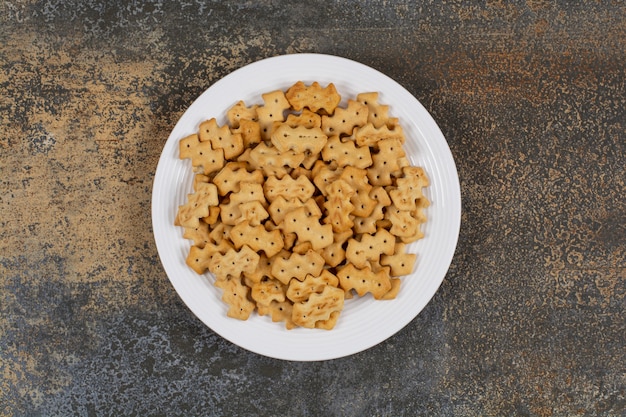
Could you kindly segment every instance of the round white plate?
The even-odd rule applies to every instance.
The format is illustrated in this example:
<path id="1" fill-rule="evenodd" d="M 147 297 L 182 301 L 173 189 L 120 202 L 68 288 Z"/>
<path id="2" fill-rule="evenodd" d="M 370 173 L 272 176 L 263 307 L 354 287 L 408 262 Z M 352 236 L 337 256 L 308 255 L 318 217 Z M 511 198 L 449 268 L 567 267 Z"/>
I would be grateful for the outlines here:
<path id="1" fill-rule="evenodd" d="M 435 294 L 446 274 L 452 259 L 458 239 L 461 211 L 460 187 L 455 164 L 447 143 L 436 123 L 416 98 L 389 77 L 365 65 L 339 57 L 316 54 L 294 54 L 265 59 L 236 70 L 211 86 L 184 113 L 169 136 L 159 161 L 153 185 L 152 208 L 153 229 L 160 259 L 171 282 L 181 298 L 196 316 L 222 337 L 247 350 L 273 358 L 297 361 L 315 361 L 339 358 L 365 350 L 389 338 L 415 318 Z M 323 87 L 332 81 L 342 97 L 342 106 L 362 92 L 379 91 L 379 103 L 390 105 L 389 114 L 398 118 L 406 136 L 405 150 L 412 165 L 423 166 L 431 183 L 424 193 L 432 203 L 426 211 L 428 219 L 422 227 L 426 237 L 408 246 L 408 250 L 418 254 L 414 273 L 402 278 L 402 286 L 396 300 L 378 301 L 369 296 L 347 300 L 334 330 L 302 329 L 285 330 L 284 324 L 272 322 L 270 318 L 253 313 L 246 322 L 226 317 L 227 306 L 221 300 L 221 291 L 213 286 L 213 278 L 209 273 L 199 277 L 185 262 L 191 243 L 182 237 L 182 229 L 173 225 L 178 206 L 185 203 L 188 193 L 192 192 L 193 173 L 189 161 L 179 159 L 178 143 L 181 138 L 196 132 L 202 121 L 215 117 L 221 126 L 227 122 L 226 111 L 240 99 L 248 106 L 262 103 L 261 94 L 278 89 L 285 90 L 301 79 L 307 85 L 317 80 Z"/>

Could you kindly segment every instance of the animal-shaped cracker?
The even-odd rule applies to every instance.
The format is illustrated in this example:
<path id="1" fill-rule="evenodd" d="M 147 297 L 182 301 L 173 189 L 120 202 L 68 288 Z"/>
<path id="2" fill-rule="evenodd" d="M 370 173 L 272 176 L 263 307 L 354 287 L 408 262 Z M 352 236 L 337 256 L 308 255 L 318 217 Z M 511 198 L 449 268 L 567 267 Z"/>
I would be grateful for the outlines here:
<path id="1" fill-rule="evenodd" d="M 336 135 L 349 135 L 353 133 L 353 129 L 366 123 L 368 116 L 368 106 L 353 100 L 349 100 L 346 108 L 337 107 L 332 116 L 322 116 L 322 130 L 327 136 Z"/>
<path id="2" fill-rule="evenodd" d="M 299 81 L 286 91 L 286 97 L 295 111 L 300 111 L 306 108 L 313 112 L 318 112 L 322 109 L 324 114 L 333 114 L 341 99 L 333 83 L 328 84 L 326 88 L 322 88 L 318 82 L 313 82 L 310 86 L 306 86 L 304 82 Z"/>
<path id="3" fill-rule="evenodd" d="M 330 319 L 333 312 L 339 312 L 343 309 L 345 294 L 343 290 L 332 286 L 325 286 L 321 293 L 313 293 L 307 301 L 294 303 L 293 308 L 293 314 L 292 318 L 295 324 L 307 328 L 315 328 L 316 324 L 321 321 L 326 321 Z"/>
<path id="4" fill-rule="evenodd" d="M 301 281 L 305 279 L 307 275 L 319 276 L 324 266 L 324 259 L 315 250 L 310 250 L 304 254 L 292 253 L 288 258 L 280 257 L 275 258 L 271 269 L 272 275 L 286 285 L 293 278 Z"/>
<path id="5" fill-rule="evenodd" d="M 182 139 L 179 143 L 179 153 L 180 159 L 190 159 L 193 167 L 199 169 L 201 168 L 204 174 L 208 175 L 221 169 L 225 163 L 223 150 L 219 149 L 213 149 L 210 142 L 200 142 L 199 135 L 197 134 L 193 134 Z"/>
<path id="6" fill-rule="evenodd" d="M 243 139 L 240 134 L 233 134 L 230 130 L 228 125 L 219 126 L 215 118 L 212 118 L 201 123 L 199 129 L 199 137 L 201 142 L 210 142 L 212 149 L 223 149 L 225 159 L 232 159 L 241 154 L 244 150 Z"/>
<path id="7" fill-rule="evenodd" d="M 339 269 L 337 273 L 341 288 L 347 292 L 354 290 L 359 296 L 363 296 L 367 293 L 371 293 L 375 299 L 381 299 L 391 288 L 391 284 L 389 272 L 389 267 L 382 268 L 375 273 L 368 264 L 361 268 L 357 268 L 353 263 L 349 263 Z"/>
<path id="8" fill-rule="evenodd" d="M 237 250 L 246 244 L 256 252 L 263 251 L 269 259 L 279 253 L 283 248 L 284 243 L 282 235 L 279 229 L 268 231 L 262 225 L 256 226 L 251 226 L 246 219 L 233 227 L 230 232 L 230 236 Z"/>
<path id="9" fill-rule="evenodd" d="M 322 249 L 332 244 L 333 238 L 333 230 L 332 226 L 328 224 L 322 225 L 319 218 L 309 217 L 305 207 L 301 207 L 286 214 L 283 223 L 283 228 L 286 233 L 295 233 L 298 237 L 298 242 L 310 242 L 314 250 Z"/>
<path id="10" fill-rule="evenodd" d="M 366 234 L 362 235 L 360 241 L 353 238 L 348 240 L 348 245 L 346 249 L 346 256 L 347 260 L 359 268 L 363 268 L 367 265 L 369 261 L 379 261 L 381 254 L 390 255 L 394 253 L 395 243 L 395 236 L 385 229 L 379 229 L 374 235 Z"/>

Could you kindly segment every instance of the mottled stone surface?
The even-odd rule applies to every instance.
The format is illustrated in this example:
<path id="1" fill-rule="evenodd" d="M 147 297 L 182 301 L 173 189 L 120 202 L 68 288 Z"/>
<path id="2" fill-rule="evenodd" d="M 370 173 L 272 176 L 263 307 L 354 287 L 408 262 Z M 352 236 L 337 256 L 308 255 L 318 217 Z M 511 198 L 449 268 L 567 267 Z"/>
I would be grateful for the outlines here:
<path id="1" fill-rule="evenodd" d="M 626 411 L 626 205 L 624 196 L 626 155 L 626 7 L 623 2 L 471 1 L 419 2 L 396 1 L 286 2 L 269 0 L 222 2 L 11 0 L 0 3 L 0 416 L 210 415 L 369 416 L 427 415 L 432 416 L 622 416 Z M 434 116 L 448 141 L 458 165 L 463 198 L 463 222 L 457 252 L 442 287 L 424 311 L 402 331 L 377 347 L 347 358 L 319 363 L 290 363 L 261 357 L 229 344 L 204 326 L 180 301 L 160 265 L 150 226 L 151 186 L 159 154 L 178 117 L 205 88 L 234 69 L 266 57 L 293 52 L 320 52 L 351 58 L 385 72 L 412 92 Z"/>

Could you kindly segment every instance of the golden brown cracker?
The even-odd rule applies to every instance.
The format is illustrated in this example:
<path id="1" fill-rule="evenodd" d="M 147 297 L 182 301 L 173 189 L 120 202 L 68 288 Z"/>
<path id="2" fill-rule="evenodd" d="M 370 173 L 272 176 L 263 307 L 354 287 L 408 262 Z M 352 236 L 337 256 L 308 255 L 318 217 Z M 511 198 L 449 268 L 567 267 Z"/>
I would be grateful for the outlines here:
<path id="1" fill-rule="evenodd" d="M 314 328 L 318 322 L 325 322 L 330 320 L 332 312 L 340 312 L 343 308 L 345 295 L 343 290 L 332 286 L 325 286 L 321 293 L 313 293 L 307 301 L 294 303 L 293 308 L 293 314 L 292 318 L 294 323 L 305 328 Z"/>
<path id="2" fill-rule="evenodd" d="M 353 100 L 348 100 L 347 107 L 345 108 L 338 107 L 332 116 L 322 116 L 322 130 L 327 136 L 336 135 L 340 137 L 343 135 L 351 135 L 356 127 L 364 125 L 367 121 L 368 113 L 368 106 Z"/>
<path id="3" fill-rule="evenodd" d="M 223 150 L 219 149 L 213 149 L 210 142 L 200 142 L 199 135 L 197 134 L 193 134 L 182 139 L 179 143 L 179 153 L 180 159 L 190 159 L 191 161 L 192 167 L 203 170 L 201 172 L 207 175 L 217 171 L 222 168 L 225 162 Z"/>
<path id="4" fill-rule="evenodd" d="M 294 110 L 299 111 L 306 109 L 316 113 L 321 111 L 325 114 L 332 114 L 341 101 L 341 97 L 338 93 L 333 83 L 329 83 L 326 87 L 322 88 L 318 82 L 314 82 L 308 86 L 302 81 L 299 81 L 289 88 L 286 93 L 286 97 Z"/>
<path id="5" fill-rule="evenodd" d="M 201 142 L 209 142 L 214 150 L 222 149 L 224 154 L 224 158 L 230 160 L 236 157 L 242 153 L 244 149 L 242 135 L 232 133 L 228 125 L 219 126 L 215 118 L 212 118 L 201 123 L 199 129 L 199 138 Z"/>
<path id="6" fill-rule="evenodd" d="M 362 268 L 358 268 L 351 262 L 337 270 L 337 275 L 342 289 L 347 292 L 354 290 L 359 296 L 363 296 L 367 293 L 371 293 L 375 299 L 379 299 L 385 295 L 391 288 L 391 284 L 389 272 L 389 268 L 386 267 L 374 272 L 368 264 Z"/>

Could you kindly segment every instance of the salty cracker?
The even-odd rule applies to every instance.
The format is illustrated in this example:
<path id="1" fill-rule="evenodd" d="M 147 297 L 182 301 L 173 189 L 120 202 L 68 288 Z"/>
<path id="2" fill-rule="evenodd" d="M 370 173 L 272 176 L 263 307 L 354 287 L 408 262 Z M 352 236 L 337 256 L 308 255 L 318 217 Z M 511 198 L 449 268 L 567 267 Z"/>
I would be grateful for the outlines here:
<path id="1" fill-rule="evenodd" d="M 287 199 L 282 196 L 278 196 L 273 200 L 268 209 L 271 217 L 275 224 L 281 224 L 283 221 L 286 214 L 298 208 L 303 207 L 305 208 L 305 214 L 309 217 L 321 217 L 322 213 L 319 207 L 313 199 L 307 199 L 304 203 L 299 198 L 295 197 Z"/>
<path id="2" fill-rule="evenodd" d="M 313 217 L 308 217 L 305 206 L 286 213 L 283 223 L 283 230 L 287 233 L 295 233 L 298 237 L 298 242 L 310 242 L 314 250 L 320 250 L 332 244 L 333 238 L 333 227 L 329 224 L 322 225 L 319 218 Z"/>
<path id="3" fill-rule="evenodd" d="M 326 214 L 324 218 L 324 222 L 331 225 L 334 233 L 339 233 L 347 231 L 353 227 L 354 223 L 350 214 L 354 210 L 354 206 L 350 201 L 351 197 L 355 194 L 354 190 L 345 180 L 340 179 L 327 186 L 327 198 L 324 206 Z"/>
<path id="4" fill-rule="evenodd" d="M 391 300 L 396 298 L 399 292 L 401 285 L 402 280 L 401 279 L 396 277 L 392 277 L 391 279 L 390 277 L 391 288 L 384 295 L 379 298 L 381 300 Z"/>
<path id="5" fill-rule="evenodd" d="M 318 160 L 312 168 L 313 181 L 316 186 L 325 197 L 326 193 L 326 187 L 340 177 L 341 173 L 343 172 L 343 168 L 338 167 L 336 163 L 325 163 L 324 161 Z"/>
<path id="6" fill-rule="evenodd" d="M 402 145 L 405 141 L 404 131 L 400 125 L 396 125 L 390 128 L 386 125 L 376 128 L 372 123 L 368 123 L 356 129 L 354 133 L 354 138 L 358 146 L 365 146 L 376 147 L 379 142 L 384 139 L 398 139 Z"/>
<path id="7" fill-rule="evenodd" d="M 198 226 L 196 227 L 184 227 L 183 238 L 187 239 L 192 241 L 194 246 L 201 248 L 206 244 L 210 242 L 209 229 L 209 224 L 204 221 L 199 221 Z"/>
<path id="8" fill-rule="evenodd" d="M 288 173 L 288 170 L 298 167 L 305 157 L 303 153 L 297 153 L 293 151 L 288 151 L 281 153 L 273 146 L 270 146 L 264 142 L 260 142 L 257 146 L 250 150 L 243 153 L 239 160 L 248 162 L 254 169 L 262 170 L 265 176 L 274 176 L 281 178 Z"/>
<path id="9" fill-rule="evenodd" d="M 303 281 L 295 279 L 291 279 L 287 288 L 286 293 L 287 298 L 294 302 L 302 302 L 307 300 L 313 293 L 321 293 L 326 286 L 330 286 L 337 287 L 339 283 L 338 278 L 333 274 L 327 270 L 323 270 L 319 276 L 307 275 Z"/>
<path id="10" fill-rule="evenodd" d="M 220 281 L 216 281 L 214 285 L 223 290 L 222 299 L 228 306 L 227 316 L 241 320 L 247 320 L 255 308 L 255 303 L 249 300 L 248 296 L 250 292 L 250 288 L 242 283 L 242 278 L 237 276 L 232 277 L 232 278 Z"/>
<path id="11" fill-rule="evenodd" d="M 236 225 L 242 218 L 242 214 L 240 206 L 243 203 L 254 201 L 258 201 L 263 204 L 267 204 L 264 195 L 262 185 L 256 183 L 244 182 L 240 184 L 240 190 L 236 192 L 231 193 L 229 197 L 228 203 L 224 203 L 220 204 L 220 217 L 223 223 L 229 225 Z"/>
<path id="12" fill-rule="evenodd" d="M 288 151 L 292 151 L 296 153 L 303 153 L 309 155 L 316 155 L 320 153 L 327 141 L 327 135 L 322 132 L 321 128 L 315 127 L 297 126 L 293 127 L 285 123 L 281 123 L 271 134 L 271 143 L 282 153 Z"/>
<path id="13" fill-rule="evenodd" d="M 353 290 L 360 296 L 364 296 L 367 293 L 371 293 L 375 299 L 380 299 L 392 288 L 389 272 L 389 267 L 382 268 L 374 272 L 368 263 L 362 268 L 357 268 L 353 263 L 349 263 L 337 270 L 337 276 L 339 280 L 341 288 L 346 292 Z"/>
<path id="14" fill-rule="evenodd" d="M 223 149 L 213 149 L 210 142 L 201 142 L 198 134 L 193 134 L 182 139 L 179 143 L 179 155 L 180 159 L 191 159 L 192 167 L 196 169 L 202 169 L 203 174 L 208 175 L 221 169 L 225 162 Z"/>
<path id="15" fill-rule="evenodd" d="M 288 258 L 281 256 L 276 257 L 272 266 L 271 272 L 273 276 L 284 284 L 287 285 L 292 278 L 294 278 L 301 281 L 305 279 L 307 275 L 319 276 L 324 267 L 325 262 L 322 256 L 314 250 L 308 250 L 305 254 L 291 253 Z"/>
<path id="16" fill-rule="evenodd" d="M 257 121 L 245 119 L 239 120 L 239 127 L 235 128 L 230 127 L 233 134 L 240 134 L 243 141 L 244 149 L 252 146 L 261 142 L 262 141 L 260 124 Z"/>
<path id="17" fill-rule="evenodd" d="M 375 207 L 377 202 L 371 198 L 369 194 L 372 188 L 368 181 L 366 169 L 361 169 L 351 166 L 346 166 L 342 172 L 339 178 L 347 182 L 352 186 L 355 192 L 350 198 L 351 202 L 354 206 L 352 214 L 356 216 L 363 217 L 369 216 Z"/>
<path id="18" fill-rule="evenodd" d="M 271 204 L 277 197 L 290 198 L 297 198 L 303 202 L 309 200 L 312 196 L 315 190 L 315 187 L 306 176 L 301 176 L 295 179 L 288 175 L 286 175 L 279 179 L 274 176 L 270 176 L 266 179 L 263 187 L 266 198 Z"/>
<path id="19" fill-rule="evenodd" d="M 251 272 L 244 272 L 245 281 L 248 286 L 252 286 L 252 284 L 257 283 L 264 279 L 274 279 L 273 275 L 271 273 L 271 269 L 274 257 L 268 258 L 264 253 L 260 253 L 259 261 L 255 270 Z"/>
<path id="20" fill-rule="evenodd" d="M 405 163 L 406 155 L 403 149 L 402 145 L 398 139 L 383 139 L 378 144 L 379 152 L 372 155 L 373 165 L 367 169 L 367 175 L 371 184 L 374 185 L 387 186 L 393 184 L 393 180 L 392 175 L 401 170 Z"/>
<path id="21" fill-rule="evenodd" d="M 242 136 L 239 134 L 232 134 L 228 125 L 219 126 L 215 118 L 212 118 L 201 123 L 199 127 L 199 138 L 201 142 L 210 142 L 212 149 L 223 149 L 224 157 L 229 160 L 234 158 L 242 153 L 244 149 Z"/>
<path id="22" fill-rule="evenodd" d="M 322 116 L 322 130 L 327 136 L 336 135 L 351 135 L 356 127 L 364 125 L 367 121 L 368 113 L 368 106 L 353 100 L 348 100 L 347 107 L 345 108 L 338 107 L 332 116 Z M 360 142 L 358 146 L 362 146 Z"/>
<path id="23" fill-rule="evenodd" d="M 273 301 L 280 302 L 285 302 L 287 287 L 278 280 L 274 279 L 264 279 L 257 283 L 254 283 L 251 287 L 251 297 L 255 302 L 260 314 L 262 313 L 263 307 L 269 307 Z"/>
<path id="24" fill-rule="evenodd" d="M 420 224 L 418 220 L 410 211 L 398 209 L 395 205 L 391 205 L 385 212 L 385 219 L 389 221 L 391 225 L 389 231 L 395 236 L 407 239 L 418 235 Z"/>
<path id="25" fill-rule="evenodd" d="M 292 318 L 293 312 L 293 304 L 290 300 L 285 300 L 281 302 L 276 301 L 272 301 L 268 306 L 262 306 L 258 309 L 259 315 L 269 315 L 273 322 L 285 322 L 285 329 L 290 330 L 298 326 L 293 322 Z"/>
<path id="26" fill-rule="evenodd" d="M 222 240 L 226 240 L 230 242 L 230 231 L 233 227 L 232 225 L 228 225 L 222 222 L 217 222 L 214 226 L 213 225 L 209 234 L 210 241 L 213 243 L 219 244 Z"/>
<path id="27" fill-rule="evenodd" d="M 177 214 L 176 221 L 180 226 L 194 228 L 199 227 L 200 219 L 209 216 L 209 207 L 219 205 L 219 200 L 217 194 L 217 187 L 211 183 L 198 183 L 196 192 L 188 195 L 187 202 L 183 205 L 179 206 Z"/>
<path id="28" fill-rule="evenodd" d="M 226 254 L 233 247 L 227 240 L 223 240 L 217 243 L 206 242 L 203 247 L 195 246 L 195 245 L 191 247 L 186 260 L 186 264 L 199 274 L 203 274 L 210 269 L 210 263 L 213 256 L 218 253 L 222 255 Z"/>
<path id="29" fill-rule="evenodd" d="M 375 234 L 363 234 L 360 240 L 353 238 L 349 239 L 346 251 L 346 257 L 349 262 L 359 268 L 363 268 L 367 265 L 369 261 L 379 261 L 382 254 L 389 255 L 394 253 L 396 239 L 395 236 L 385 229 L 378 229 Z"/>
<path id="30" fill-rule="evenodd" d="M 257 112 L 258 105 L 253 105 L 248 107 L 243 100 L 240 100 L 227 111 L 227 118 L 231 127 L 235 129 L 240 127 L 243 121 L 241 120 L 258 121 Z"/>
<path id="31" fill-rule="evenodd" d="M 261 225 L 263 221 L 270 217 L 268 212 L 261 202 L 262 201 L 255 200 L 239 204 L 238 208 L 241 215 L 240 219 L 246 220 L 252 226 L 256 226 Z"/>
<path id="32" fill-rule="evenodd" d="M 309 128 L 321 128 L 321 115 L 306 108 L 304 108 L 300 114 L 291 113 L 287 115 L 287 117 L 284 123 L 292 127 L 303 126 Z"/>
<path id="33" fill-rule="evenodd" d="M 425 199 L 425 197 L 422 192 L 423 187 L 428 186 L 429 181 L 422 167 L 403 167 L 402 172 L 403 176 L 396 179 L 396 188 L 389 191 L 389 195 L 395 206 L 401 210 L 413 210 L 418 207 L 420 200 Z"/>
<path id="34" fill-rule="evenodd" d="M 339 288 L 331 286 L 325 286 L 321 293 L 313 293 L 307 301 L 294 303 L 292 315 L 293 322 L 298 325 L 307 328 L 314 328 L 318 322 L 325 322 L 331 319 L 332 312 L 339 312 L 343 309 L 345 294 L 343 290 Z"/>
<path id="35" fill-rule="evenodd" d="M 290 109 L 291 106 L 284 93 L 282 90 L 276 90 L 261 95 L 264 102 L 264 104 L 256 109 L 258 120 L 261 130 L 261 136 L 263 140 L 269 140 L 270 138 L 273 123 L 277 121 L 283 122 L 285 119 L 285 112 Z"/>
<path id="36" fill-rule="evenodd" d="M 263 174 L 257 170 L 250 172 L 246 170 L 247 164 L 244 162 L 236 162 L 232 161 L 226 163 L 224 167 L 216 174 L 212 181 L 217 187 L 220 195 L 224 196 L 230 192 L 238 192 L 240 189 L 239 183 L 246 182 L 262 184 L 264 180 Z"/>
<path id="37" fill-rule="evenodd" d="M 264 226 L 260 225 L 256 226 L 251 226 L 247 220 L 240 222 L 231 229 L 230 236 L 235 248 L 238 249 L 246 245 L 256 252 L 262 251 L 270 258 L 279 253 L 283 248 L 284 242 L 280 230 L 267 231 Z"/>
<path id="38" fill-rule="evenodd" d="M 397 277 L 410 274 L 413 270 L 416 261 L 417 255 L 413 253 L 406 252 L 405 243 L 396 243 L 393 255 L 381 255 L 380 262 L 381 266 L 389 266 L 390 268 L 391 275 Z"/>
<path id="39" fill-rule="evenodd" d="M 390 106 L 379 104 L 378 101 L 379 92 L 364 92 L 366 93 L 361 93 L 356 96 L 355 100 L 368 106 L 368 122 L 372 124 L 375 128 L 379 128 L 387 124 L 390 118 L 388 114 Z"/>
<path id="40" fill-rule="evenodd" d="M 369 147 L 360 147 L 356 146 L 354 141 L 350 139 L 342 141 L 338 135 L 334 135 L 329 137 L 322 151 L 322 156 L 323 160 L 336 162 L 339 167 L 352 166 L 358 168 L 366 168 L 373 164 L 372 158 Z"/>
<path id="41" fill-rule="evenodd" d="M 326 114 L 332 114 L 341 101 L 341 97 L 338 93 L 333 83 L 329 83 L 326 87 L 322 88 L 318 82 L 314 82 L 307 87 L 303 81 L 299 81 L 288 89 L 285 95 L 291 106 L 296 111 L 300 111 L 306 109 L 316 113 L 322 110 Z"/>
<path id="42" fill-rule="evenodd" d="M 230 277 L 239 277 L 246 273 L 250 273 L 255 270 L 261 257 L 246 244 L 240 250 L 230 249 L 224 254 L 218 253 L 213 254 L 209 262 L 209 271 L 214 274 L 217 280 L 224 280 Z"/>

